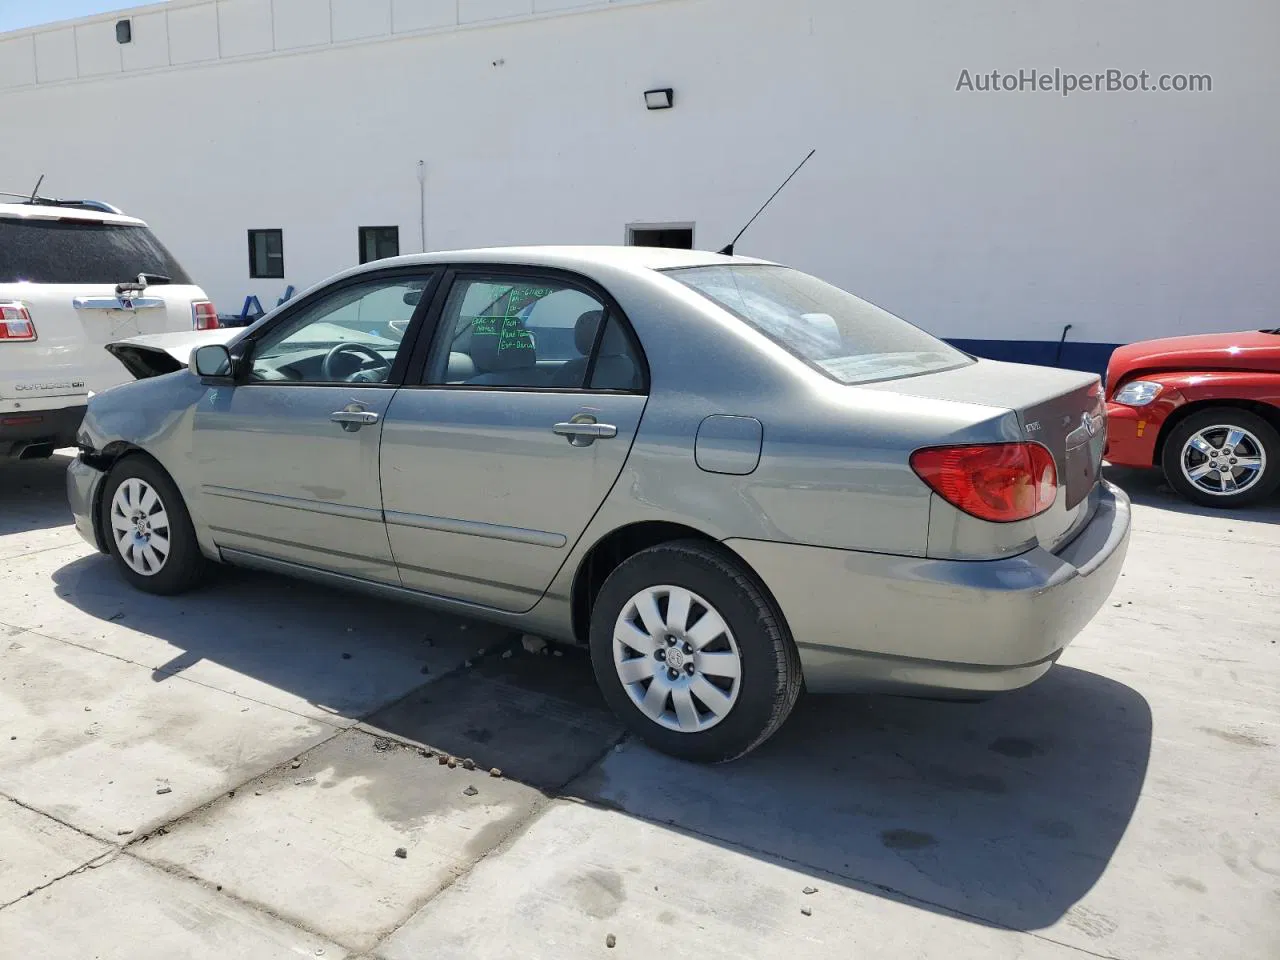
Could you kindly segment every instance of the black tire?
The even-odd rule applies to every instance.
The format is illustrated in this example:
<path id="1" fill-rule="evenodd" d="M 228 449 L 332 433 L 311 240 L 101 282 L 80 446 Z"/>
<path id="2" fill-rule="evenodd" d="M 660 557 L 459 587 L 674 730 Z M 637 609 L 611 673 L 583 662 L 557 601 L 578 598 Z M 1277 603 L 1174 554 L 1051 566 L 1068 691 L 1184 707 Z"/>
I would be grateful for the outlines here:
<path id="1" fill-rule="evenodd" d="M 596 599 L 591 615 L 590 646 L 595 677 L 607 702 L 628 728 L 656 749 L 685 760 L 708 763 L 726 762 L 747 754 L 773 735 L 789 715 L 803 686 L 800 659 L 784 620 L 751 574 L 727 551 L 699 541 L 675 541 L 641 551 L 618 566 L 609 576 Z M 645 715 L 628 693 L 614 663 L 614 626 L 632 598 L 649 586 L 679 586 L 706 600 L 726 623 L 739 649 L 741 676 L 736 700 L 718 724 L 692 733 L 669 729 Z"/>
<path id="2" fill-rule="evenodd" d="M 1162 455 L 1162 466 L 1165 477 L 1170 486 L 1186 499 L 1203 506 L 1218 508 L 1233 508 L 1255 504 L 1271 496 L 1280 488 L 1280 433 L 1264 419 L 1242 408 L 1222 406 L 1198 410 L 1176 425 L 1165 440 Z M 1262 476 L 1240 493 L 1214 494 L 1200 489 L 1184 475 L 1181 462 L 1184 447 L 1197 432 L 1218 425 L 1240 428 L 1258 439 L 1265 460 Z"/>
<path id="3" fill-rule="evenodd" d="M 100 507 L 100 521 L 109 552 L 124 579 L 141 591 L 159 595 L 173 595 L 187 592 L 199 584 L 206 572 L 207 561 L 201 552 L 187 508 L 175 484 L 161 467 L 145 455 L 133 454 L 118 461 L 109 473 L 104 483 Z M 167 532 L 169 552 L 157 572 L 147 575 L 135 571 L 121 555 L 112 524 L 112 502 L 120 486 L 130 479 L 142 480 L 155 492 L 167 517 L 167 529 L 156 528 L 157 532 Z"/>

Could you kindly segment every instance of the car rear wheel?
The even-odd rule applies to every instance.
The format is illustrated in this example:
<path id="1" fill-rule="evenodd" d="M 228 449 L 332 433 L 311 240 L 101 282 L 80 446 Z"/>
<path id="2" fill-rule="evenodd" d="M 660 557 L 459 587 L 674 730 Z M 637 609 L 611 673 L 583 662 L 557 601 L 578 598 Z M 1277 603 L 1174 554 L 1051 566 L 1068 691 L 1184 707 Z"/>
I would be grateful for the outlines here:
<path id="1" fill-rule="evenodd" d="M 174 483 L 160 467 L 144 456 L 132 455 L 118 462 L 108 475 L 102 497 L 102 528 L 105 533 L 109 551 L 125 579 L 138 589 L 155 594 L 170 595 L 187 591 L 200 582 L 207 563 L 200 551 L 190 516 Z"/>
<path id="2" fill-rule="evenodd" d="M 744 755 L 768 739 L 789 715 L 802 686 L 799 656 L 783 621 L 753 577 L 731 555 L 696 541 L 681 541 L 656 546 L 636 554 L 617 567 L 603 585 L 592 612 L 590 642 L 594 671 L 607 702 L 629 728 L 656 749 L 684 759 L 702 762 L 725 762 Z"/>
<path id="3" fill-rule="evenodd" d="M 1169 484 L 1187 499 L 1205 506 L 1226 508 L 1252 504 L 1268 497 L 1280 487 L 1280 434 L 1264 419 L 1246 410 L 1230 407 L 1216 407 L 1195 412 L 1177 425 L 1168 436 L 1163 450 L 1163 468 Z"/>

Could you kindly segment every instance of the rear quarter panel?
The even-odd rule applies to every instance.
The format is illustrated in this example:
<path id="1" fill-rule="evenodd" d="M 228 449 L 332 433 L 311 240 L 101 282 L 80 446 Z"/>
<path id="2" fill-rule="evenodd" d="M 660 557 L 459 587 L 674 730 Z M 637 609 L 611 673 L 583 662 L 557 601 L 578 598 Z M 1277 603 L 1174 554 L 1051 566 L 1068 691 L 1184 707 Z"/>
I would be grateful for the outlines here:
<path id="1" fill-rule="evenodd" d="M 918 397 L 842 385 L 817 372 L 681 284 L 654 272 L 648 279 L 627 274 L 612 276 L 602 270 L 595 276 L 618 300 L 643 343 L 651 375 L 650 397 L 627 465 L 566 566 L 571 569 L 589 547 L 615 528 L 643 521 L 679 522 L 720 540 L 735 538 L 798 543 L 919 557 L 927 554 L 932 493 L 909 467 L 910 452 L 925 445 L 1021 439 L 1016 413 L 998 407 Z M 710 473 L 697 466 L 694 449 L 700 423 L 712 414 L 754 418 L 762 424 L 761 457 L 754 471 L 744 476 Z M 567 570 L 553 590 L 568 582 Z"/>

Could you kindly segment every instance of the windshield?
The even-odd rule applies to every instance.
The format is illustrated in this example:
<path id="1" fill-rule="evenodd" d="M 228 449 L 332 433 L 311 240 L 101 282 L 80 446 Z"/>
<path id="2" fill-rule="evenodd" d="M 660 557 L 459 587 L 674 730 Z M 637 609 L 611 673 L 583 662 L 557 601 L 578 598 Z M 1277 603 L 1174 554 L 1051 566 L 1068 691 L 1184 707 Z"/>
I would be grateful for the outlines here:
<path id="1" fill-rule="evenodd" d="M 788 267 L 765 265 L 720 265 L 669 270 L 666 274 L 702 294 L 819 371 L 846 385 L 918 375 L 964 366 L 973 362 L 968 356 L 901 319 L 834 286 Z"/>
<path id="2" fill-rule="evenodd" d="M 112 284 L 135 280 L 140 273 L 166 277 L 174 284 L 190 284 L 190 278 L 174 258 L 145 226 L 76 219 L 52 220 L 0 218 L 0 283 L 26 282 L 52 284 Z"/>

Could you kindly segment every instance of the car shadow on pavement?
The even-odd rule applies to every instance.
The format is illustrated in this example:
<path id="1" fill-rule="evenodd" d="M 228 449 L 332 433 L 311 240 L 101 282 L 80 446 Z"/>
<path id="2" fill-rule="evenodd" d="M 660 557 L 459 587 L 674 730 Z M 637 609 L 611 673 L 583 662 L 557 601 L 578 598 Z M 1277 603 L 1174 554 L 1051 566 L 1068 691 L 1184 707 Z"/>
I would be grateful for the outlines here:
<path id="1" fill-rule="evenodd" d="M 1105 466 L 1105 477 L 1126 492 L 1134 503 L 1186 515 L 1268 523 L 1280 523 L 1280 494 L 1254 506 L 1231 509 L 1220 509 L 1204 507 L 1184 499 L 1168 485 L 1160 471 L 1111 466 Z"/>
<path id="2" fill-rule="evenodd" d="M 72 609 L 41 611 L 42 630 L 91 648 L 152 668 L 152 680 L 162 684 L 177 676 L 295 710 L 346 720 L 358 720 L 509 635 L 507 630 L 483 623 L 463 621 L 411 605 L 388 603 L 287 578 L 228 568 L 213 568 L 207 584 L 183 596 L 159 597 L 134 590 L 123 581 L 110 558 L 95 553 L 72 561 L 50 572 L 58 599 Z"/>
<path id="3" fill-rule="evenodd" d="M 44 530 L 67 525 L 72 519 L 67 505 L 65 476 L 70 457 L 57 455 L 49 459 L 20 461 L 12 460 L 0 460 L 0 536 Z"/>
<path id="4" fill-rule="evenodd" d="M 876 696 L 804 697 L 783 729 L 754 754 L 727 766 L 700 767 L 679 762 L 630 743 L 568 788 L 570 793 L 744 851 L 801 872 L 822 871 L 814 886 L 832 882 L 930 910 L 958 914 L 978 923 L 1021 930 L 1043 929 L 1062 919 L 1101 877 L 1132 817 L 1145 778 L 1152 735 L 1151 712 L 1144 698 L 1128 687 L 1095 674 L 1059 665 L 1032 687 L 979 704 L 940 703 Z"/>
<path id="5" fill-rule="evenodd" d="M 589 658 L 579 649 L 529 657 L 517 646 L 513 654 L 491 655 L 468 670 L 423 688 L 370 718 L 367 724 L 484 770 L 494 767 L 553 796 L 574 797 L 813 876 L 815 887 L 833 882 L 926 909 L 962 915 L 978 923 L 1023 930 L 1043 929 L 1062 919 L 1101 877 L 1133 815 L 1146 776 L 1153 719 L 1146 700 L 1131 688 L 1102 676 L 1060 665 L 1031 687 L 979 704 L 945 703 L 879 696 L 804 696 L 781 731 L 754 753 L 729 765 L 701 766 L 673 760 L 629 739 L 610 751 L 623 733 L 595 688 Z"/>
<path id="6" fill-rule="evenodd" d="M 107 558 L 91 555 L 52 571 L 59 597 L 73 608 L 64 627 L 84 632 L 78 643 L 154 667 L 156 683 L 183 674 L 207 685 L 288 707 L 299 698 L 423 747 L 424 762 L 438 762 L 426 748 L 536 788 L 546 795 L 574 797 L 813 877 L 814 887 L 834 884 L 997 927 L 1034 931 L 1059 922 L 1099 880 L 1129 824 L 1145 779 L 1152 734 L 1151 712 L 1143 696 L 1119 682 L 1060 664 L 1033 686 L 976 705 L 874 696 L 805 696 L 779 733 L 750 756 L 725 766 L 702 766 L 676 761 L 626 739 L 596 690 L 588 657 L 581 650 L 526 651 L 517 636 L 498 628 L 274 577 L 228 571 L 195 593 L 175 598 L 150 597 L 125 588 Z"/>

